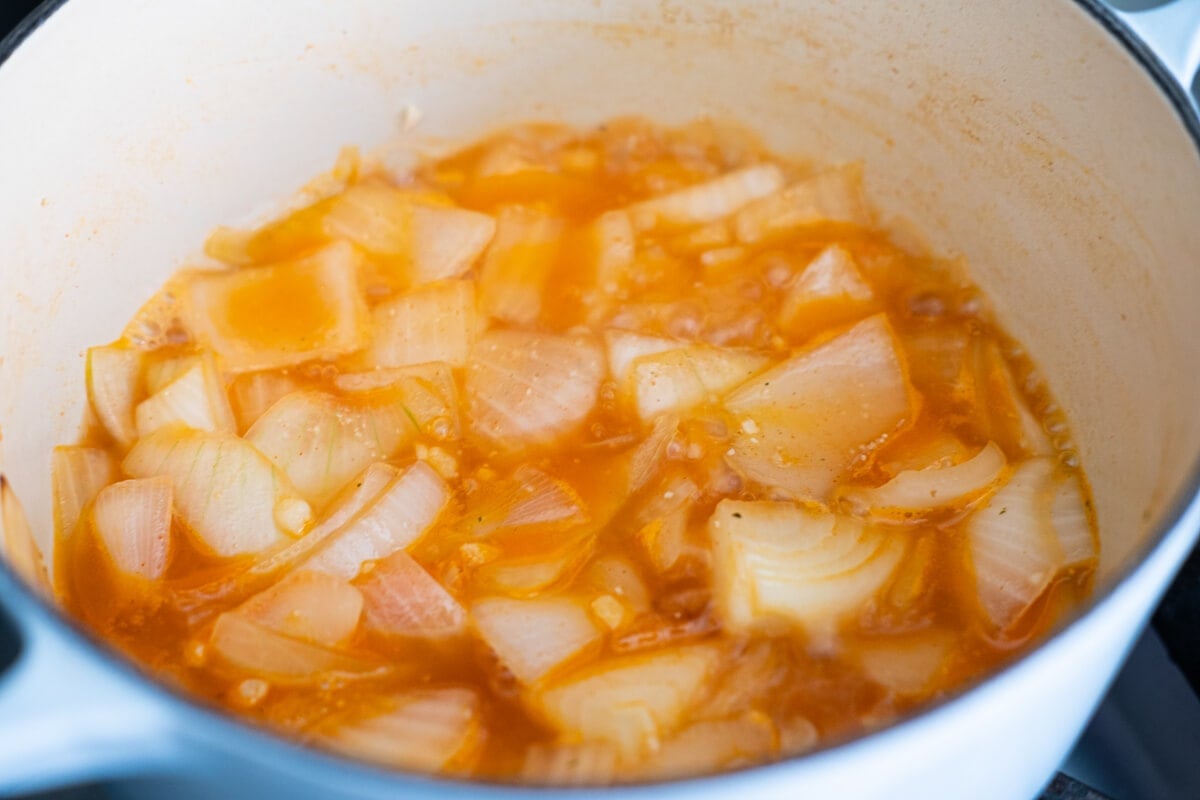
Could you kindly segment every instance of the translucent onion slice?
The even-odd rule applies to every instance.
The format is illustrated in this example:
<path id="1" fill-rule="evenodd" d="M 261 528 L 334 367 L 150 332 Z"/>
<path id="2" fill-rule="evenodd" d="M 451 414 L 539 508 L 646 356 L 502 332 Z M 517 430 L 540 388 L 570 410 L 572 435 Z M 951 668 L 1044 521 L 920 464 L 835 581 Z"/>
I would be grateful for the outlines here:
<path id="1" fill-rule="evenodd" d="M 935 630 L 865 642 L 856 648 L 859 664 L 869 678 L 899 696 L 921 695 L 935 688 L 938 676 L 954 645 L 954 636 L 946 631 Z"/>
<path id="2" fill-rule="evenodd" d="M 503 597 L 489 597 L 476 601 L 470 608 L 470 615 L 481 637 L 519 681 L 527 685 L 532 685 L 598 641 L 603 633 L 592 621 L 583 604 L 578 600 L 562 597 L 548 597 L 533 599 L 518 599 Z"/>
<path id="3" fill-rule="evenodd" d="M 638 414 L 644 420 L 649 420 L 660 414 L 683 411 L 708 402 L 714 402 L 727 391 L 743 383 L 767 366 L 771 357 L 760 353 L 699 345 L 636 358 L 632 363 L 631 373 L 635 403 Z"/>
<path id="4" fill-rule="evenodd" d="M 475 283 L 468 280 L 447 280 L 423 286 L 398 296 L 375 307 L 371 313 L 374 338 L 364 356 L 365 363 L 375 367 L 396 367 L 439 361 L 455 366 L 464 364 L 481 325 L 476 306 Z"/>
<path id="5" fill-rule="evenodd" d="M 619 386 L 624 386 L 629 380 L 634 361 L 641 357 L 659 354 L 686 347 L 688 343 L 680 340 L 645 335 L 618 329 L 612 329 L 605 332 L 604 336 L 607 350 L 609 373 Z"/>
<path id="6" fill-rule="evenodd" d="M 220 373 L 211 354 L 206 354 L 135 408 L 135 418 L 138 436 L 143 437 L 165 426 L 181 425 L 198 430 L 236 432 L 236 424 Z"/>
<path id="7" fill-rule="evenodd" d="M 862 164 L 850 164 L 827 170 L 746 206 L 735 217 L 735 228 L 738 239 L 743 242 L 754 243 L 797 228 L 825 223 L 844 223 L 865 227 L 872 224 L 872 216 L 863 189 Z"/>
<path id="8" fill-rule="evenodd" d="M 678 227 L 711 222 L 732 214 L 753 201 L 772 195 L 784 186 L 784 176 L 777 166 L 767 164 L 758 164 L 734 170 L 717 178 L 637 203 L 628 209 L 634 227 L 639 230 L 661 227 Z"/>
<path id="9" fill-rule="evenodd" d="M 53 597 L 53 589 L 42 554 L 23 508 L 6 477 L 0 472 L 0 552 L 14 572 L 27 582 L 30 586 L 49 598 Z"/>
<path id="10" fill-rule="evenodd" d="M 245 432 L 265 413 L 283 397 L 300 389 L 302 385 L 294 377 L 278 372 L 256 372 L 237 376 L 231 387 L 232 405 L 240 432 Z"/>
<path id="11" fill-rule="evenodd" d="M 597 665 L 576 672 L 533 693 L 530 701 L 566 738 L 610 743 L 617 748 L 624 762 L 635 762 L 650 752 L 657 743 L 671 734 L 703 700 L 707 686 L 720 667 L 721 651 L 713 645 L 695 645 L 658 650 L 653 653 L 607 659 Z"/>
<path id="12" fill-rule="evenodd" d="M 395 768 L 429 772 L 443 771 L 468 758 L 480 733 L 480 701 L 474 690 L 463 688 L 419 689 L 393 698 L 391 710 L 369 718 L 345 724 L 321 738 L 322 744 L 355 758 L 362 758 Z"/>
<path id="13" fill-rule="evenodd" d="M 158 393 L 193 367 L 202 362 L 203 356 L 199 354 L 191 354 L 160 357 L 158 353 L 151 353 L 144 359 L 142 374 L 145 391 L 150 395 Z M 212 354 L 206 354 L 210 359 Z"/>
<path id="14" fill-rule="evenodd" d="M 364 599 L 360 591 L 343 580 L 326 574 L 302 570 L 290 574 L 273 586 L 249 599 L 237 609 L 238 613 L 254 623 L 291 637 L 334 647 L 347 641 L 357 629 L 364 605 Z"/>
<path id="15" fill-rule="evenodd" d="M 551 335 L 516 331 L 494 330 L 484 335 L 473 348 L 467 367 L 465 386 L 469 413 L 474 434 L 502 448 L 516 450 L 544 443 L 571 432 L 580 426 L 595 405 L 604 371 L 603 355 L 599 346 L 588 337 Z"/>
<path id="16" fill-rule="evenodd" d="M 366 625 L 370 629 L 386 635 L 428 637 L 438 638 L 457 635 L 466 630 L 467 616 L 461 604 L 431 575 L 404 551 L 397 551 L 374 565 L 356 580 L 365 600 Z"/>
<path id="17" fill-rule="evenodd" d="M 55 529 L 59 537 L 67 537 L 74 531 L 85 506 L 93 500 L 98 492 L 117 479 L 117 466 L 112 457 L 104 449 L 75 446 L 59 446 L 54 448 L 51 458 L 51 475 Z"/>
<path id="18" fill-rule="evenodd" d="M 646 777 L 662 779 L 688 777 L 725 770 L 737 766 L 745 766 L 765 760 L 776 751 L 776 730 L 767 715 L 751 713 L 727 720 L 708 720 L 693 723 L 663 742 L 661 747 L 640 766 L 639 773 Z"/>
<path id="19" fill-rule="evenodd" d="M 388 389 L 402 406 L 417 429 L 423 434 L 439 440 L 457 440 L 461 434 L 458 392 L 452 368 L 443 361 L 390 369 L 378 369 L 367 372 L 348 373 L 337 376 L 334 384 L 342 391 L 357 393 Z"/>
<path id="20" fill-rule="evenodd" d="M 525 528 L 531 526 L 551 526 L 557 529 L 565 529 L 586 522 L 588 517 L 581 498 L 569 484 L 529 465 L 521 465 L 510 478 L 482 489 L 478 496 L 469 500 L 463 519 L 475 536 L 487 536 L 497 532 Z"/>
<path id="21" fill-rule="evenodd" d="M 806 626 L 811 634 L 824 634 L 840 620 L 860 612 L 894 572 L 906 549 L 906 538 L 861 525 L 858 521 L 788 503 L 722 500 L 709 520 L 709 532 L 714 548 L 713 583 L 718 609 L 724 623 L 734 629 L 770 628 L 781 618 Z"/>
<path id="22" fill-rule="evenodd" d="M 372 505 L 329 537 L 326 542 L 304 565 L 305 569 L 329 573 L 347 579 L 355 578 L 365 562 L 382 559 L 413 544 L 435 523 L 449 499 L 449 490 L 442 478 L 426 463 L 418 461 L 382 492 Z"/>
<path id="23" fill-rule="evenodd" d="M 373 462 L 394 457 L 415 433 L 411 422 L 402 407 L 385 395 L 351 399 L 344 399 L 314 390 L 303 390 L 286 396 L 273 406 L 248 431 L 245 438 L 282 470 L 303 496 L 316 506 L 323 506 L 355 476 Z"/>
<path id="24" fill-rule="evenodd" d="M 498 220 L 496 235 L 485 256 L 479 272 L 480 307 L 491 317 L 520 325 L 532 325 L 540 317 L 545 286 L 557 258 L 563 231 L 563 221 L 522 206 L 504 207 Z"/>
<path id="25" fill-rule="evenodd" d="M 360 284 L 361 256 L 348 243 L 336 243 L 300 260 L 268 266 L 229 271 L 194 273 L 186 282 L 189 327 L 201 342 L 216 352 L 227 369 L 237 372 L 272 369 L 319 358 L 343 355 L 359 349 L 367 342 L 368 314 Z"/>
<path id="26" fill-rule="evenodd" d="M 788 287 L 782 301 L 778 317 L 780 327 L 794 336 L 803 337 L 859 319 L 867 315 L 875 307 L 873 290 L 860 273 L 851 254 L 839 245 L 830 245 L 820 252 L 804 269 Z"/>
<path id="27" fill-rule="evenodd" d="M 647 494 L 633 513 L 632 521 L 637 531 L 638 538 L 646 549 L 651 561 L 660 572 L 669 570 L 683 554 L 691 506 L 701 494 L 700 488 L 688 477 L 679 474 L 670 477 Z"/>
<path id="28" fill-rule="evenodd" d="M 1063 560 L 1062 549 L 1055 535 L 1050 516 L 1053 493 L 1054 463 L 1047 459 L 1031 459 L 1016 466 L 1009 481 L 992 496 L 986 505 L 975 511 L 966 523 L 968 548 L 974 569 L 979 600 L 990 621 L 1001 630 L 1013 625 L 1053 581 Z"/>
<path id="29" fill-rule="evenodd" d="M 1067 569 L 1093 562 L 1097 556 L 1096 537 L 1091 523 L 1080 477 L 1072 472 L 1058 477 L 1055 482 L 1050 513 L 1052 526 L 1057 536 L 1063 557 L 1062 568 Z"/>
<path id="30" fill-rule="evenodd" d="M 378 663 L 327 647 L 288 636 L 256 623 L 237 612 L 226 612 L 217 617 L 210 638 L 210 647 L 223 662 L 238 669 L 285 685 L 316 683 L 329 677 L 366 677 L 383 673 L 386 669 Z"/>
<path id="31" fill-rule="evenodd" d="M 634 450 L 630 458 L 628 469 L 628 490 L 630 495 L 636 493 L 660 472 L 668 457 L 668 450 L 679 432 L 680 418 L 673 414 L 663 414 L 655 417 L 650 431 Z"/>
<path id="32" fill-rule="evenodd" d="M 599 526 L 594 520 L 584 530 L 576 532 L 567 531 L 565 535 L 552 529 L 554 540 L 534 555 L 518 555 L 489 562 L 478 567 L 474 576 L 476 588 L 481 591 L 497 592 L 517 597 L 528 597 L 536 595 L 563 582 L 575 574 L 580 566 L 589 558 L 593 550 L 596 530 Z M 528 534 L 516 537 L 526 546 L 522 549 L 530 550 Z"/>
<path id="33" fill-rule="evenodd" d="M 460 276 L 467 272 L 495 234 L 495 222 L 487 215 L 463 209 L 422 204 L 417 194 L 400 190 L 382 183 L 364 183 L 350 188 L 336 198 L 324 220 L 325 231 L 331 236 L 349 239 L 370 252 L 382 254 L 408 256 L 407 279 L 413 285 Z"/>
<path id="34" fill-rule="evenodd" d="M 121 448 L 129 448 L 137 437 L 137 430 L 134 419 L 134 410 L 139 396 L 139 379 L 143 353 L 133 348 L 118 343 L 101 347 L 93 347 L 87 351 L 87 388 L 90 405 L 103 427 Z"/>
<path id="35" fill-rule="evenodd" d="M 601 786 L 613 783 L 617 777 L 618 763 L 618 750 L 609 742 L 588 742 L 570 743 L 558 743 L 530 745 L 526 750 L 520 777 L 523 783 L 550 786 Z"/>
<path id="36" fill-rule="evenodd" d="M 174 427 L 160 429 L 137 443 L 124 460 L 123 469 L 127 474 L 140 478 L 167 476 L 173 481 L 175 509 L 188 531 L 202 547 L 220 556 L 232 556 L 260 552 L 286 541 L 306 525 L 311 514 L 286 477 L 250 443 L 231 435 Z"/>
<path id="37" fill-rule="evenodd" d="M 612 296 L 618 294 L 627 281 L 636 256 L 636 243 L 635 234 L 629 214 L 619 210 L 602 213 L 584 230 L 594 254 L 594 265 L 595 285 L 606 295 Z"/>
<path id="38" fill-rule="evenodd" d="M 157 580 L 164 574 L 171 554 L 172 480 L 166 476 L 122 481 L 108 486 L 97 494 L 93 507 L 93 518 L 96 532 L 114 564 L 121 572 L 150 580 Z"/>
<path id="39" fill-rule="evenodd" d="M 892 330 L 883 314 L 868 318 L 834 339 L 803 351 L 738 387 L 725 400 L 725 408 L 742 421 L 735 433 L 730 461 L 744 476 L 797 497 L 823 499 L 856 454 L 873 445 L 915 417 L 916 401 Z"/>
<path id="40" fill-rule="evenodd" d="M 872 488 L 851 488 L 838 492 L 838 497 L 845 501 L 858 513 L 865 513 L 877 517 L 902 521 L 917 518 L 939 509 L 964 505 L 985 495 L 999 484 L 1004 476 L 1006 460 L 1002 450 L 993 442 L 989 442 L 985 447 L 964 462 L 951 466 L 934 466 L 919 470 L 903 471 L 881 486 Z"/>

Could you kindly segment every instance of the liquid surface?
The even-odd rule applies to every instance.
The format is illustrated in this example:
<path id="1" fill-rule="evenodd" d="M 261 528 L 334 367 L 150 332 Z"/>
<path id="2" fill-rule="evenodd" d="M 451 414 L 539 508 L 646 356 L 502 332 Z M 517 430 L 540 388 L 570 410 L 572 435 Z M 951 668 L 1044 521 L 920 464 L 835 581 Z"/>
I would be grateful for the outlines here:
<path id="1" fill-rule="evenodd" d="M 857 164 L 816 168 L 775 158 L 745 133 L 703 123 L 672 131 L 619 119 L 589 132 L 544 125 L 522 126 L 399 175 L 345 153 L 314 203 L 254 231 L 216 231 L 206 249 L 224 268 L 181 272 L 147 305 L 117 343 L 90 351 L 88 384 L 94 420 L 80 443 L 56 450 L 57 588 L 67 608 L 114 645 L 198 698 L 312 744 L 401 768 L 541 783 L 603 783 L 684 776 L 773 760 L 872 729 L 960 687 L 1017 655 L 1089 592 L 1097 547 L 1089 494 L 1059 411 L 1022 348 L 1005 336 L 962 264 L 901 248 L 871 211 Z"/>

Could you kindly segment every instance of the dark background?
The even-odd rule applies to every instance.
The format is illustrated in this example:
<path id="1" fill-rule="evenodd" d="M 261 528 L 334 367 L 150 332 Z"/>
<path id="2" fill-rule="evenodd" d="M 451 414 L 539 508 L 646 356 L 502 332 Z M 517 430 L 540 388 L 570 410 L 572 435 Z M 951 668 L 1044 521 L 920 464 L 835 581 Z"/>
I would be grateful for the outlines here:
<path id="1" fill-rule="evenodd" d="M 1195 698 L 1169 697 L 1157 712 L 1147 703 L 1164 682 L 1158 678 L 1133 680 L 1130 673 L 1139 672 L 1157 675 L 1169 658 L 1186 678 L 1194 693 L 1200 696 L 1200 550 L 1199 546 L 1192 554 L 1154 615 L 1153 629 L 1134 651 L 1127 667 L 1065 768 L 1069 772 L 1082 750 L 1111 751 L 1112 759 L 1127 760 L 1135 757 L 1128 752 L 1129 746 L 1142 745 L 1138 749 L 1172 750 L 1172 734 L 1180 733 L 1171 722 L 1163 721 L 1161 712 Z M 0 0 L 0 37 L 17 26 L 39 3 L 34 0 Z M 1160 4 L 1161 0 L 1113 0 L 1113 5 L 1126 9 L 1143 8 Z M 1145 716 L 1145 730 L 1127 731 L 1131 716 Z M 13 642 L 3 634 L 4 622 L 0 617 L 0 651 Z M 1127 795 L 1166 796 L 1150 789 L 1133 790 Z M 1200 762 L 1200 751 L 1181 756 L 1194 763 Z M 1091 768 L 1082 768 L 1089 776 L 1105 777 Z M 1107 776 L 1120 785 L 1128 776 Z M 0 668 L 8 661 L 0 652 Z M 1174 675 L 1167 675 L 1167 682 L 1177 681 Z M 1194 729 L 1195 719 L 1186 724 Z M 1048 792 L 1047 796 L 1068 797 Z M 0 125 L 4 114 L 0 109 Z"/>

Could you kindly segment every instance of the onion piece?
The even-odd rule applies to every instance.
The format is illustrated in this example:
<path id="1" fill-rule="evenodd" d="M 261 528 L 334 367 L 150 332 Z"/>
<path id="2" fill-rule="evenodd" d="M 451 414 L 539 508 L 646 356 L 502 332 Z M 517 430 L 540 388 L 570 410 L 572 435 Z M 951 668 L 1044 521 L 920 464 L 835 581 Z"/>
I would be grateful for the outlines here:
<path id="1" fill-rule="evenodd" d="M 464 514 L 465 522 L 475 536 L 488 536 L 500 531 L 517 530 L 531 526 L 549 526 L 561 530 L 586 522 L 588 517 L 582 501 L 569 484 L 529 465 L 521 465 L 510 478 L 482 489 L 477 497 L 471 499 Z"/>
<path id="2" fill-rule="evenodd" d="M 272 369 L 314 359 L 343 355 L 359 349 L 366 343 L 369 318 L 360 283 L 361 257 L 349 243 L 335 243 L 307 257 L 270 266 L 191 274 L 186 283 L 189 330 L 194 331 L 200 342 L 215 351 L 227 369 L 238 372 Z"/>
<path id="3" fill-rule="evenodd" d="M 642 420 L 649 420 L 662 413 L 683 411 L 706 402 L 715 402 L 721 394 L 743 383 L 762 370 L 770 361 L 770 357 L 760 353 L 699 345 L 653 355 L 642 356 L 632 361 L 631 374 L 636 408 Z"/>
<path id="4" fill-rule="evenodd" d="M 740 242 L 753 243 L 802 227 L 825 223 L 842 223 L 865 227 L 872 224 L 871 212 L 863 190 L 862 164 L 848 164 L 824 171 L 746 206 L 735 217 L 735 231 Z"/>
<path id="5" fill-rule="evenodd" d="M 167 476 L 150 478 L 127 480 L 109 485 L 98 493 L 94 501 L 92 513 L 96 532 L 115 566 L 123 573 L 150 580 L 158 580 L 165 573 L 171 552 L 172 482 Z"/>
<path id="6" fill-rule="evenodd" d="M 703 699 L 707 686 L 721 666 L 721 651 L 713 645 L 694 645 L 659 650 L 652 653 L 606 659 L 600 664 L 575 672 L 559 682 L 544 686 L 530 696 L 531 703 L 567 738 L 610 743 L 617 748 L 624 763 L 635 762 L 650 752 L 659 741 L 671 733 Z"/>
<path id="7" fill-rule="evenodd" d="M 365 600 L 366 625 L 370 630 L 386 635 L 430 637 L 437 638 L 457 635 L 466 630 L 467 616 L 461 604 L 431 575 L 407 553 L 401 550 L 376 563 L 355 581 Z"/>
<path id="8" fill-rule="evenodd" d="M 602 634 L 580 602 L 562 596 L 522 600 L 504 597 L 487 597 L 473 603 L 470 608 L 470 615 L 481 637 L 519 681 L 527 685 L 536 683 L 553 671 L 597 642 Z"/>
<path id="9" fill-rule="evenodd" d="M 684 341 L 640 334 L 618 329 L 611 329 L 604 332 L 608 358 L 609 374 L 618 385 L 624 387 L 630 377 L 634 361 L 641 357 L 659 354 L 686 347 L 688 343 Z"/>
<path id="10" fill-rule="evenodd" d="M 631 496 L 641 489 L 660 472 L 667 459 L 668 449 L 679 433 L 680 417 L 673 414 L 663 414 L 655 417 L 650 431 L 634 450 L 630 458 L 628 468 L 628 492 Z"/>
<path id="11" fill-rule="evenodd" d="M 130 447 L 137 438 L 137 430 L 134 419 L 134 410 L 139 392 L 139 378 L 143 357 L 139 350 L 120 344 L 89 348 L 87 352 L 87 391 L 90 404 L 102 426 L 119 446 L 124 449 Z"/>
<path id="12" fill-rule="evenodd" d="M 776 730 L 767 715 L 750 713 L 733 719 L 699 721 L 688 726 L 663 742 L 660 748 L 639 767 L 638 773 L 648 778 L 663 779 L 690 777 L 760 762 L 770 757 L 776 750 Z"/>
<path id="13" fill-rule="evenodd" d="M 464 688 L 418 689 L 393 698 L 391 711 L 344 725 L 320 737 L 321 743 L 354 758 L 362 758 L 395 768 L 431 772 L 443 771 L 468 757 L 479 735 L 481 706 L 479 698 L 473 690 Z"/>
<path id="14" fill-rule="evenodd" d="M 689 517 L 692 506 L 701 493 L 700 489 L 688 476 L 674 475 L 665 480 L 645 497 L 633 513 L 632 524 L 651 561 L 660 572 L 668 571 L 683 554 Z"/>
<path id="15" fill-rule="evenodd" d="M 1081 478 L 1076 474 L 1067 473 L 1056 478 L 1050 510 L 1051 524 L 1056 534 L 1063 558 L 1061 568 L 1068 569 L 1093 562 L 1097 556 L 1097 545 L 1095 533 L 1088 514 L 1089 504 L 1085 498 Z"/>
<path id="16" fill-rule="evenodd" d="M 890 325 L 883 315 L 875 315 L 833 339 L 803 351 L 735 389 L 725 400 L 726 409 L 742 421 L 735 432 L 730 463 L 746 477 L 801 498 L 823 499 L 856 454 L 876 444 L 916 416 L 916 400 Z"/>
<path id="17" fill-rule="evenodd" d="M 488 316 L 518 325 L 533 325 L 541 315 L 544 289 L 558 255 L 563 229 L 562 221 L 521 206 L 510 206 L 503 209 L 498 220 L 496 235 L 485 256 L 479 272 L 479 294 L 481 307 Z"/>
<path id="18" fill-rule="evenodd" d="M 526 748 L 520 779 L 523 783 L 550 786 L 601 786 L 613 783 L 617 776 L 618 760 L 618 751 L 610 742 L 589 742 L 534 744 Z"/>
<path id="19" fill-rule="evenodd" d="M 851 254 L 836 243 L 825 248 L 811 261 L 789 286 L 782 300 L 778 317 L 780 328 L 796 337 L 806 337 L 822 330 L 836 327 L 866 316 L 875 306 L 872 288 L 861 275 Z"/>
<path id="20" fill-rule="evenodd" d="M 898 696 L 911 696 L 925 694 L 936 687 L 938 675 L 954 646 L 954 636 L 947 631 L 935 630 L 902 636 L 864 642 L 856 648 L 859 664 L 868 677 Z"/>
<path id="21" fill-rule="evenodd" d="M 335 380 L 336 387 L 342 391 L 355 393 L 389 389 L 420 433 L 441 440 L 457 440 L 461 435 L 461 428 L 457 387 L 451 367 L 443 362 L 432 362 L 391 369 L 378 369 L 367 372 L 341 374 Z"/>
<path id="22" fill-rule="evenodd" d="M 186 373 L 190 369 L 203 361 L 205 355 L 211 359 L 211 354 L 190 354 L 159 357 L 160 353 L 152 352 L 143 360 L 142 375 L 144 387 L 148 395 L 153 395 L 163 390 L 168 385 Z"/>
<path id="23" fill-rule="evenodd" d="M 422 286 L 375 306 L 371 313 L 374 339 L 364 355 L 365 364 L 376 367 L 396 367 L 439 361 L 455 366 L 463 366 L 481 325 L 476 306 L 475 283 L 468 280 L 448 280 Z"/>
<path id="24" fill-rule="evenodd" d="M 123 470 L 132 477 L 147 478 L 161 475 L 172 478 L 175 509 L 196 542 L 202 547 L 224 557 L 260 552 L 288 540 L 306 525 L 311 512 L 297 495 L 284 474 L 276 470 L 270 461 L 249 443 L 232 435 L 174 427 L 160 429 L 137 443 L 123 461 Z M 288 515 L 277 515 L 281 509 L 291 509 Z"/>
<path id="25" fill-rule="evenodd" d="M 618 294 L 627 282 L 636 254 L 636 243 L 635 234 L 629 214 L 619 210 L 611 210 L 600 215 L 584 230 L 584 235 L 594 254 L 594 284 L 606 295 L 613 296 Z"/>
<path id="26" fill-rule="evenodd" d="M 342 580 L 326 574 L 302 570 L 290 574 L 273 586 L 249 599 L 238 608 L 236 612 L 254 623 L 288 636 L 332 647 L 342 644 L 348 640 L 356 630 L 363 611 L 364 599 L 359 590 Z"/>
<path id="27" fill-rule="evenodd" d="M 283 397 L 302 388 L 300 382 L 288 375 L 277 372 L 255 372 L 238 376 L 231 385 L 232 405 L 240 432 L 246 432 L 264 414 Z"/>
<path id="28" fill-rule="evenodd" d="M 709 532 L 714 548 L 713 584 L 718 610 L 725 625 L 733 629 L 771 628 L 779 618 L 803 625 L 811 635 L 826 634 L 838 621 L 861 611 L 890 577 L 906 551 L 906 539 L 865 526 L 855 520 L 787 503 L 763 501 L 738 501 L 721 500 L 709 521 Z"/>
<path id="29" fill-rule="evenodd" d="M 138 436 L 143 437 L 165 426 L 181 425 L 198 430 L 236 432 L 236 425 L 222 379 L 212 355 L 207 352 L 192 365 L 136 407 L 135 418 Z"/>
<path id="30" fill-rule="evenodd" d="M 594 521 L 581 532 L 567 532 L 566 538 L 554 531 L 554 543 L 539 551 L 536 555 L 501 558 L 478 567 L 474 577 L 477 590 L 498 592 L 517 597 L 529 597 L 542 592 L 568 578 L 591 556 L 595 539 L 595 530 L 600 526 Z"/>
<path id="31" fill-rule="evenodd" d="M 872 488 L 850 488 L 838 492 L 839 498 L 849 503 L 856 512 L 869 514 L 874 517 L 903 521 L 921 517 L 938 509 L 959 506 L 972 502 L 990 492 L 1003 479 L 1006 462 L 1003 452 L 994 442 L 990 442 L 968 460 L 956 465 L 903 471 L 881 486 Z"/>
<path id="32" fill-rule="evenodd" d="M 592 339 L 580 336 L 560 336 L 514 331 L 494 330 L 484 335 L 473 348 L 467 367 L 465 386 L 469 413 L 474 434 L 504 449 L 517 450 L 544 443 L 578 429 L 595 405 L 604 371 L 602 352 Z"/>
<path id="33" fill-rule="evenodd" d="M 117 479 L 117 465 L 106 450 L 79 446 L 59 446 L 54 448 L 51 458 L 51 476 L 55 529 L 59 538 L 70 536 L 74 531 L 84 509 L 95 497 L 98 492 Z"/>
<path id="34" fill-rule="evenodd" d="M 281 399 L 250 428 L 245 438 L 282 470 L 303 496 L 316 506 L 323 506 L 352 478 L 373 462 L 393 457 L 413 438 L 413 425 L 402 408 L 385 395 L 351 399 L 344 399 L 313 390 L 300 390 Z"/>
<path id="35" fill-rule="evenodd" d="M 223 662 L 238 669 L 285 685 L 315 683 L 331 676 L 348 677 L 366 677 L 382 674 L 387 669 L 378 663 L 313 643 L 294 638 L 255 623 L 238 612 L 225 612 L 216 619 L 210 638 L 210 647 Z"/>
<path id="36" fill-rule="evenodd" d="M 979 600 L 988 618 L 996 628 L 1003 630 L 1014 624 L 1054 580 L 1064 558 L 1050 519 L 1055 464 L 1047 459 L 1031 459 L 1016 466 L 1008 482 L 968 518 L 966 525 L 968 549 L 974 569 Z"/>
<path id="37" fill-rule="evenodd" d="M 11 569 L 31 587 L 48 599 L 54 598 L 54 592 L 42 553 L 35 539 L 25 511 L 6 477 L 0 472 L 0 556 L 4 557 Z"/>
<path id="38" fill-rule="evenodd" d="M 753 201 L 772 195 L 784 186 L 784 176 L 777 166 L 769 164 L 758 164 L 737 169 L 716 178 L 634 204 L 627 209 L 636 230 L 645 230 L 658 227 L 678 227 L 711 222 L 730 215 Z"/>
<path id="39" fill-rule="evenodd" d="M 449 489 L 439 475 L 426 463 L 418 461 L 383 491 L 371 506 L 337 531 L 304 564 L 305 569 L 323 572 L 347 579 L 354 579 L 365 562 L 384 558 L 413 544 L 434 524 L 449 500 Z"/>

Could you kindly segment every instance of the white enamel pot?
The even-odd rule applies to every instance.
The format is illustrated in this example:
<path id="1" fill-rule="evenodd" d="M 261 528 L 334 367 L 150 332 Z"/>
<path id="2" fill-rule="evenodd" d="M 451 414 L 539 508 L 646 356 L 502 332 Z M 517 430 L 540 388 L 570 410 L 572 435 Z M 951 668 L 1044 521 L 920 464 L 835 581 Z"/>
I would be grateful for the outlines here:
<path id="1" fill-rule="evenodd" d="M 1093 0 L 797 0 L 790 2 L 493 0 L 72 0 L 48 3 L 0 52 L 0 467 L 21 498 L 44 549 L 52 539 L 47 457 L 53 444 L 71 441 L 82 417 L 84 348 L 114 338 L 141 301 L 199 247 L 210 228 L 267 210 L 329 164 L 342 144 L 373 148 L 396 138 L 404 106 L 422 110 L 421 133 L 471 137 L 502 124 L 531 118 L 590 123 L 629 113 L 674 123 L 705 114 L 741 120 L 762 131 L 773 148 L 830 162 L 864 159 L 870 192 L 889 218 L 908 218 L 939 252 L 964 254 L 1014 334 L 1027 343 L 1069 415 L 1096 496 L 1104 552 L 1095 599 L 1048 640 L 1001 672 L 878 733 L 789 761 L 712 778 L 605 792 L 616 796 L 679 797 L 1030 798 L 1064 758 L 1173 574 L 1196 540 L 1200 475 L 1200 177 L 1199 124 L 1176 80 L 1190 81 L 1200 56 L 1200 1 L 1184 0 L 1129 20 L 1159 47 L 1157 59 L 1118 18 Z M 24 644 L 0 682 L 0 794 L 108 776 L 170 777 L 174 797 L 485 797 L 522 791 L 391 773 L 305 750 L 187 701 L 91 639 L 0 567 L 0 597 Z"/>

